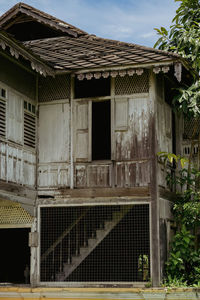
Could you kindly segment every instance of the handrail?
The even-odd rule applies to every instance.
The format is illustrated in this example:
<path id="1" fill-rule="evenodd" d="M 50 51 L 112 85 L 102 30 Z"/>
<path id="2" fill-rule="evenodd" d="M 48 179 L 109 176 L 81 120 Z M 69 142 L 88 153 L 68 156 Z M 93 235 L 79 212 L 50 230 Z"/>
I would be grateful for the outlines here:
<path id="1" fill-rule="evenodd" d="M 55 248 L 70 232 L 79 222 L 87 213 L 90 209 L 90 207 L 88 208 L 84 211 L 85 212 L 81 214 L 78 219 L 77 219 L 65 230 L 63 232 L 59 237 L 45 252 L 42 256 L 41 259 L 42 262 Z"/>

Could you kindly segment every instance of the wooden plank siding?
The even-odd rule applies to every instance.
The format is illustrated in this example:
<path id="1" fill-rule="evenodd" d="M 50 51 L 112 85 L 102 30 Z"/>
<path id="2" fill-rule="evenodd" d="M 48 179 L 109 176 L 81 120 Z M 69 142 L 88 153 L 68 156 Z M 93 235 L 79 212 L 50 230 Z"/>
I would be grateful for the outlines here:
<path id="1" fill-rule="evenodd" d="M 1 140 L 0 147 L 0 180 L 16 183 L 21 185 L 25 185 L 35 187 L 36 183 L 36 154 L 33 152 L 23 148 L 23 147 L 10 142 L 2 142 Z"/>

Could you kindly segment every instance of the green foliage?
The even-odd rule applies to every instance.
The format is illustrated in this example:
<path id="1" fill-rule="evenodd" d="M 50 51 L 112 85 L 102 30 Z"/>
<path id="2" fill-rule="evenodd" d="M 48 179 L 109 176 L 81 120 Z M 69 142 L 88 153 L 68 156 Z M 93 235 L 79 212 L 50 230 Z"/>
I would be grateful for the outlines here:
<path id="1" fill-rule="evenodd" d="M 200 227 L 200 192 L 199 187 L 200 171 L 190 167 L 190 162 L 182 156 L 164 152 L 159 152 L 158 154 L 166 166 L 168 162 L 172 164 L 173 162 L 180 165 L 181 168 L 177 171 L 176 176 L 172 177 L 170 172 L 168 173 L 166 178 L 169 185 L 174 185 L 180 188 L 174 203 L 172 210 L 177 229 L 171 244 L 171 249 L 169 259 L 166 265 L 166 276 L 165 283 L 169 286 L 176 286 L 193 285 L 200 286 L 200 251 L 196 242 L 195 235 L 196 228 Z M 189 168 L 184 168 L 187 164 Z"/>
<path id="2" fill-rule="evenodd" d="M 180 5 L 176 12 L 176 15 L 172 21 L 172 24 L 168 32 L 164 27 L 159 28 L 161 29 L 155 28 L 155 29 L 160 36 L 154 47 L 158 47 L 163 50 L 172 51 L 179 54 L 183 57 L 189 59 L 192 64 L 193 68 L 199 71 L 200 63 L 200 53 L 199 49 L 200 45 L 200 4 L 199 0 L 175 0 L 175 2 L 180 2 Z"/>
<path id="3" fill-rule="evenodd" d="M 160 159 L 165 165 L 178 166 L 175 177 L 169 172 L 166 178 L 168 186 L 175 186 L 180 188 L 173 206 L 173 213 L 175 222 L 177 226 L 177 231 L 172 242 L 170 256 L 166 268 L 166 283 L 169 285 L 191 285 L 200 286 L 200 251 L 198 247 L 196 236 L 197 229 L 200 225 L 200 165 L 197 170 L 191 166 L 191 157 L 188 159 L 172 153 L 162 152 L 158 154 Z M 160 29 L 156 28 L 159 38 L 154 46 L 162 50 L 171 51 L 177 53 L 184 58 L 188 60 L 194 70 L 193 82 L 188 86 L 183 86 L 178 89 L 178 94 L 173 100 L 174 107 L 175 111 L 181 111 L 185 118 L 200 117 L 200 82 L 199 78 L 200 68 L 200 0 L 174 0 L 180 3 L 179 7 L 173 20 L 169 31 L 162 27 Z M 192 134 L 195 136 L 196 132 Z"/>
<path id="4" fill-rule="evenodd" d="M 169 31 L 162 27 L 160 29 L 154 28 L 160 37 L 153 47 L 157 47 L 162 50 L 171 51 L 177 53 L 181 56 L 189 61 L 192 67 L 196 72 L 197 76 L 194 76 L 193 82 L 188 86 L 184 86 L 178 90 L 178 95 L 174 98 L 173 102 L 175 105 L 176 109 L 181 110 L 186 117 L 191 117 L 199 115 L 200 113 L 199 105 L 200 101 L 200 89 L 199 76 L 198 76 L 200 69 L 200 4 L 199 0 L 175 0 L 175 2 L 180 2 L 180 5 L 176 12 L 176 15 L 172 21 L 172 24 Z"/>
<path id="5" fill-rule="evenodd" d="M 198 284 L 200 280 L 200 251 L 195 251 L 194 236 L 187 230 L 185 225 L 182 226 L 178 233 L 174 237 L 171 250 L 170 257 L 166 265 L 166 272 L 168 276 L 167 278 L 167 282 L 172 282 L 173 280 L 177 280 L 182 283 L 187 283 L 187 285 Z"/>
<path id="6" fill-rule="evenodd" d="M 188 159 L 182 156 L 173 154 L 173 153 L 166 152 L 162 151 L 163 152 L 158 152 L 157 155 L 162 159 L 165 165 L 168 160 L 172 165 L 173 162 L 178 163 L 176 162 L 180 161 L 181 167 L 184 168 L 184 166 L 188 163 Z"/>

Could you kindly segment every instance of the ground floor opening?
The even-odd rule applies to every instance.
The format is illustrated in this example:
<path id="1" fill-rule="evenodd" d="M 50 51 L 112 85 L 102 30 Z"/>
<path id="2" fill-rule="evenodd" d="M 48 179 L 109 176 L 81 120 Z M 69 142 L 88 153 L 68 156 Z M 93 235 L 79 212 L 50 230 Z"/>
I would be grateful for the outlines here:
<path id="1" fill-rule="evenodd" d="M 3 228 L 5 229 L 0 229 L 0 244 L 1 242 L 0 251 L 0 283 L 14 283 L 18 284 L 29 283 L 30 281 L 29 277 L 30 277 L 29 273 L 30 267 L 30 249 L 28 245 L 28 239 L 30 228 L 11 228 L 7 229 Z"/>
<path id="2" fill-rule="evenodd" d="M 139 204 L 137 205 L 115 205 L 68 207 L 61 206 L 53 207 L 40 207 L 40 282 L 142 282 L 149 281 L 150 277 L 150 245 L 149 222 L 149 204 Z"/>

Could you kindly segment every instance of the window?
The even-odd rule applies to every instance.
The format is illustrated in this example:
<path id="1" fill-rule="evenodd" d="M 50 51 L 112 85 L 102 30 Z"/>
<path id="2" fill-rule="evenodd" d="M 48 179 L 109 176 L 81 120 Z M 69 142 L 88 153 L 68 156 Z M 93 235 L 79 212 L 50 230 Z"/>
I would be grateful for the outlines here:
<path id="1" fill-rule="evenodd" d="M 35 148 L 36 136 L 36 118 L 35 114 L 36 110 L 35 105 L 31 104 L 30 102 L 24 101 L 24 145 L 34 148 Z"/>
<path id="2" fill-rule="evenodd" d="M 0 87 L 0 136 L 5 138 L 6 134 L 6 101 L 7 93 L 5 89 Z"/>
<path id="3" fill-rule="evenodd" d="M 75 117 L 74 121 L 75 127 L 75 156 L 76 162 L 85 162 L 93 160 L 106 160 L 111 159 L 111 101 L 109 100 L 94 101 L 90 100 L 80 100 L 75 102 L 75 110 L 74 108 Z"/>
<path id="4" fill-rule="evenodd" d="M 6 99 L 6 94 L 7 94 L 5 89 L 4 88 L 0 88 L 0 97 L 4 99 Z"/>
<path id="5" fill-rule="evenodd" d="M 92 160 L 96 160 L 111 159 L 111 128 L 110 107 L 110 100 L 106 101 L 96 102 L 92 102 Z"/>
<path id="6" fill-rule="evenodd" d="M 30 147 L 35 148 L 36 124 L 36 106 L 29 101 L 24 101 L 23 96 L 13 90 L 8 88 L 6 89 L 0 86 L 0 137 L 6 138 L 10 141 L 23 145 L 23 144 Z"/>

